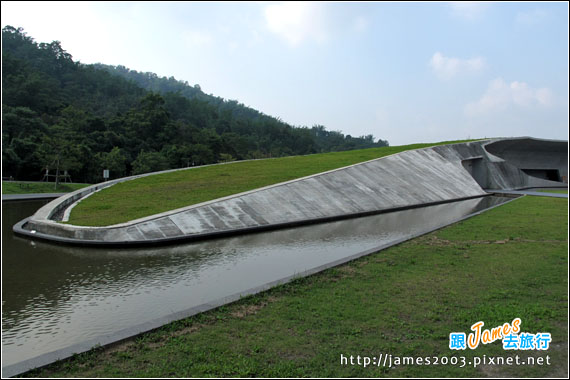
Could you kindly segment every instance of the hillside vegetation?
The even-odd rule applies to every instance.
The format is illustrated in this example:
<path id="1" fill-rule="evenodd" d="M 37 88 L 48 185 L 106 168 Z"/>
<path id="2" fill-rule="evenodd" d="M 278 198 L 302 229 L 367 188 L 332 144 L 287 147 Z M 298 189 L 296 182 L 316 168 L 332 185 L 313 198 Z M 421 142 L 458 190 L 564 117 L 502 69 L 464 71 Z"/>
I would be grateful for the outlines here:
<path id="1" fill-rule="evenodd" d="M 37 43 L 20 28 L 5 26 L 2 31 L 2 159 L 3 176 L 23 180 L 41 180 L 47 166 L 51 173 L 67 171 L 75 182 L 94 183 L 102 180 L 103 169 L 109 169 L 112 178 L 173 168 L 257 158 L 276 157 L 385 146 L 389 142 L 375 139 L 372 135 L 354 137 L 327 130 L 324 126 L 296 127 L 239 103 L 203 93 L 199 87 L 173 78 L 160 78 L 154 73 L 139 73 L 120 66 L 86 65 L 74 60 L 58 40 L 48 43 Z"/>

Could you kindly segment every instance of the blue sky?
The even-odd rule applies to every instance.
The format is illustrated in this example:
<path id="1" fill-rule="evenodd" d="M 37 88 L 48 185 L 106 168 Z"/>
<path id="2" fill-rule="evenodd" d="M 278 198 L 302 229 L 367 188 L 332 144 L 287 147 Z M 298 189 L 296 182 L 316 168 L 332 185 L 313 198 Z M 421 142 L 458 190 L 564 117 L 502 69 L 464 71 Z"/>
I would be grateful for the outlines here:
<path id="1" fill-rule="evenodd" d="M 501 136 L 529 136 L 568 140 L 568 6 L 567 2 L 477 3 L 277 3 L 273 2 L 221 3 L 13 2 L 2 2 L 2 25 L 21 27 L 39 42 L 61 41 L 63 46 L 75 59 L 85 63 L 121 64 L 137 71 L 149 71 L 197 84 L 207 93 L 238 101 L 297 126 L 318 124 L 356 136 L 370 134 L 389 141 L 391 145 L 469 138 Z"/>

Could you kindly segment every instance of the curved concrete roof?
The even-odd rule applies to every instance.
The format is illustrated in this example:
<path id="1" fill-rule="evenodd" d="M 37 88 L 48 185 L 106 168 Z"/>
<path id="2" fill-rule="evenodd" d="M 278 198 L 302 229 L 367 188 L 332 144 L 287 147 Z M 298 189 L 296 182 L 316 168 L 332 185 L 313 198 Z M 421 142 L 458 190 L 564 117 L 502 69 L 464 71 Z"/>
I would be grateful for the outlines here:
<path id="1" fill-rule="evenodd" d="M 409 151 L 226 197 L 107 227 L 86 227 L 58 223 L 56 219 L 75 202 L 96 191 L 116 183 L 156 173 L 130 177 L 91 186 L 52 201 L 27 220 L 15 226 L 15 232 L 24 235 L 72 244 L 112 245 L 157 244 L 189 239 L 200 239 L 215 236 L 326 221 L 440 203 L 487 195 L 486 189 L 515 189 L 540 186 L 560 186 L 560 183 L 529 176 L 518 167 L 498 156 L 525 150 L 537 161 L 544 161 L 544 155 L 551 156 L 551 150 L 544 148 L 544 140 L 528 138 L 513 139 L 488 140 L 432 147 Z M 547 142 L 555 146 L 556 166 L 551 168 L 567 174 L 567 152 L 557 147 L 567 146 L 567 142 Z M 520 157 L 520 153 L 512 153 L 513 157 Z"/>

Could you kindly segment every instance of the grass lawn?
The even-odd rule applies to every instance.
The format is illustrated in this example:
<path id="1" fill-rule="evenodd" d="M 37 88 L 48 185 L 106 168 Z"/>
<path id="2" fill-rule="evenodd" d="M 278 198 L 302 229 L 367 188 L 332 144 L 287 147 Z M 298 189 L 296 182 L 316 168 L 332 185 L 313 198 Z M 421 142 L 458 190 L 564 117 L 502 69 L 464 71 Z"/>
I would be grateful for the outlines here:
<path id="1" fill-rule="evenodd" d="M 459 142 L 453 141 L 431 144 L 416 144 L 403 146 L 376 148 L 339 152 L 229 163 L 230 164 L 199 167 L 194 169 L 150 176 L 117 184 L 92 195 L 73 208 L 69 220 L 69 224 L 88 226 L 105 226 L 124 222 L 246 191 L 354 164 L 408 150 L 437 145 Z"/>
<path id="2" fill-rule="evenodd" d="M 568 199 L 533 197 L 527 196 L 467 220 L 338 267 L 287 284 L 208 312 L 164 326 L 156 331 L 107 349 L 98 349 L 26 375 L 37 377 L 331 377 L 567 377 L 568 359 Z M 549 332 L 553 338 L 548 351 L 504 351 L 500 341 L 459 352 L 449 350 L 449 333 L 454 332 L 470 332 L 470 325 L 483 320 L 486 328 L 498 327 L 519 317 L 522 331 L 530 333 Z M 518 356 L 549 357 L 550 365 L 520 366 L 430 366 L 408 365 L 390 368 L 373 366 L 341 365 L 340 356 L 377 356 L 381 353 L 397 356 L 434 357 L 465 356 L 468 364 L 475 357 Z"/>
<path id="3" fill-rule="evenodd" d="M 21 194 L 44 193 L 62 193 L 71 192 L 87 186 L 90 184 L 76 183 L 61 183 L 55 189 L 55 184 L 52 182 L 35 182 L 13 181 L 2 181 L 2 194 Z"/>

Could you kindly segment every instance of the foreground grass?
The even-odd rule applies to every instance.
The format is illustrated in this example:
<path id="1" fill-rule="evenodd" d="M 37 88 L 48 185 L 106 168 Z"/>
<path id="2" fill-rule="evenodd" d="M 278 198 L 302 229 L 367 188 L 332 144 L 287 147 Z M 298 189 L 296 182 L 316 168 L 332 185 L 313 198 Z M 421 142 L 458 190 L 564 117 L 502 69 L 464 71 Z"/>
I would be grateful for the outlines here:
<path id="1" fill-rule="evenodd" d="M 525 197 L 468 220 L 355 261 L 241 300 L 227 306 L 167 325 L 158 330 L 109 349 L 99 349 L 26 375 L 40 377 L 314 377 L 547 377 L 567 377 L 568 275 L 568 203 L 566 199 Z M 548 351 L 503 351 L 500 341 L 471 350 L 458 352 L 448 349 L 450 332 L 470 332 L 470 326 L 481 319 L 489 329 L 517 318 L 522 318 L 522 332 L 551 332 L 553 340 Z M 340 365 L 340 354 L 377 356 L 381 353 L 419 357 L 466 356 L 468 362 L 475 356 L 549 356 L 551 365 L 537 366 L 418 366 L 410 365 L 393 368 Z"/>
<path id="2" fill-rule="evenodd" d="M 62 193 L 71 192 L 87 186 L 90 184 L 74 183 L 61 183 L 55 189 L 55 184 L 52 182 L 34 182 L 12 181 L 2 181 L 2 194 L 21 194 L 44 193 Z"/>
<path id="3" fill-rule="evenodd" d="M 150 176 L 117 184 L 92 195 L 81 202 L 72 210 L 69 221 L 70 224 L 89 226 L 105 226 L 124 222 L 250 190 L 354 164 L 408 150 L 437 145 L 454 143 L 458 141 L 430 144 L 417 144 L 402 146 L 377 148 L 271 159 L 248 161 L 202 167 L 171 173 Z"/>

